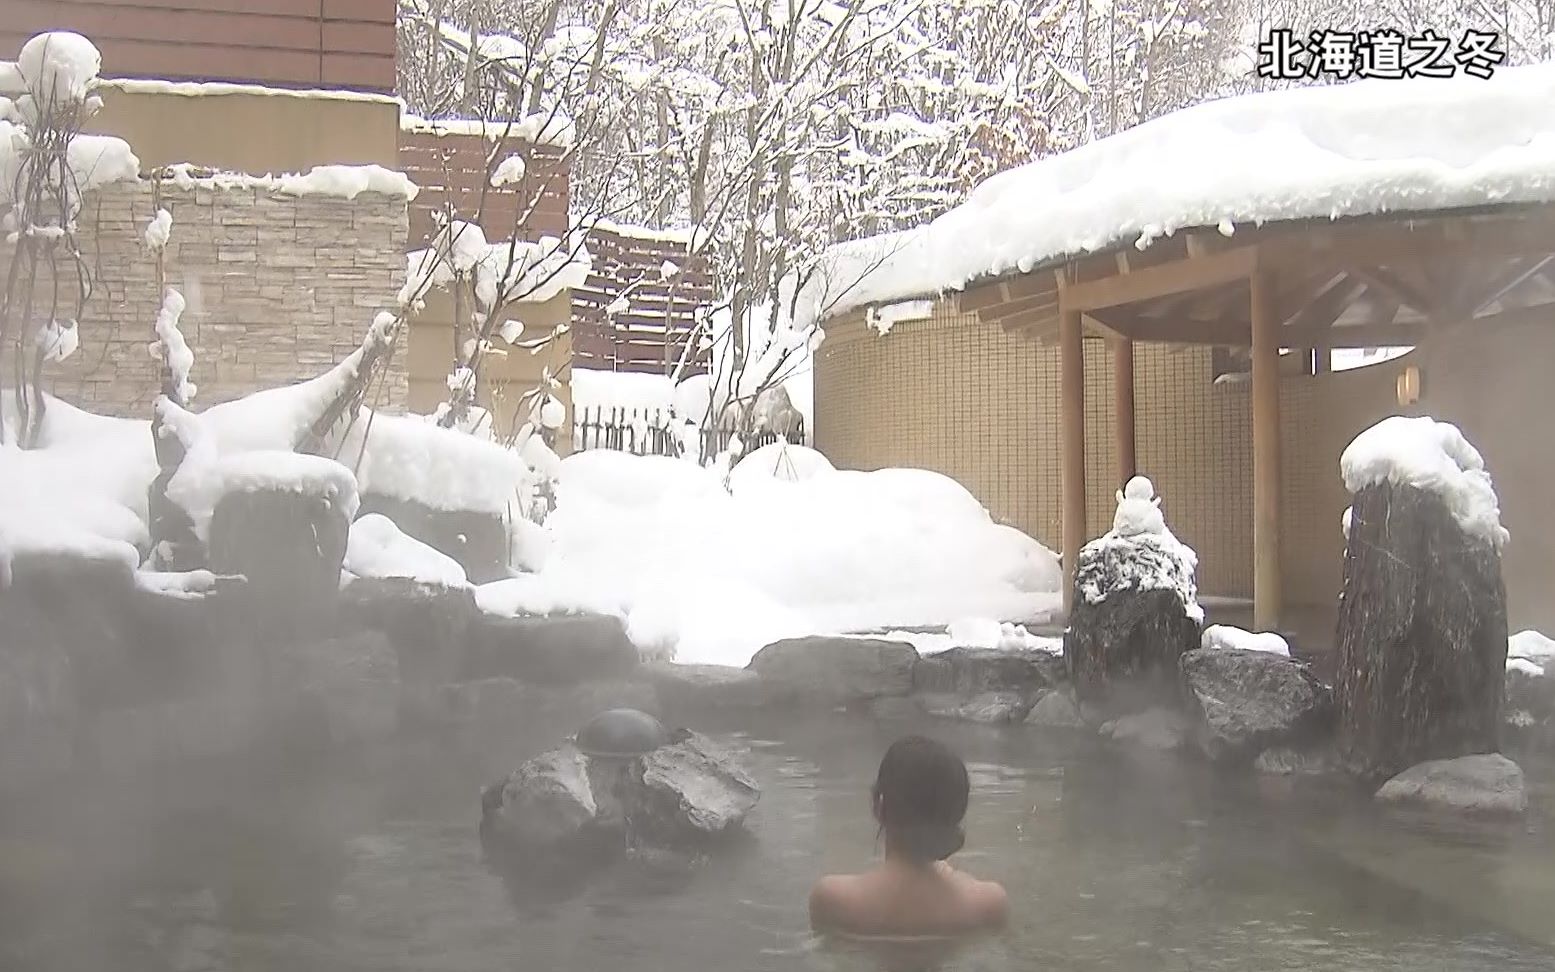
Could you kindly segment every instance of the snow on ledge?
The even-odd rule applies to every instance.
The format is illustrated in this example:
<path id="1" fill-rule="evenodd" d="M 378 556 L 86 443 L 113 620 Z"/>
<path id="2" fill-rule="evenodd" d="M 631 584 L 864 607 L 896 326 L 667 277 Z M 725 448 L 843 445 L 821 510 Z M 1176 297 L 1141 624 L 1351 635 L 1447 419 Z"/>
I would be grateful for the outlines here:
<path id="1" fill-rule="evenodd" d="M 404 533 L 387 517 L 380 514 L 368 514 L 353 522 L 350 529 L 343 569 L 356 577 L 372 579 L 401 578 L 433 587 L 450 588 L 465 588 L 469 586 L 466 574 L 462 567 L 450 557 Z"/>
<path id="2" fill-rule="evenodd" d="M 242 83 L 178 81 L 159 79 L 112 78 L 100 80 L 99 87 L 106 90 L 134 94 L 171 95 L 189 97 L 242 95 L 313 100 L 344 101 L 402 106 L 401 99 L 387 95 L 340 89 L 294 89 Z"/>
<path id="3" fill-rule="evenodd" d="M 328 165 L 315 167 L 305 174 L 259 175 L 202 169 L 186 162 L 164 168 L 162 175 L 180 189 L 204 188 L 218 190 L 257 190 L 298 197 L 320 197 L 352 200 L 363 194 L 378 194 L 412 201 L 419 192 L 418 187 L 403 173 L 376 165 Z"/>
<path id="4" fill-rule="evenodd" d="M 1325 219 L 1555 200 L 1555 63 L 1501 69 L 1493 78 L 1370 80 L 1341 85 L 1296 88 L 1226 98 L 1179 110 L 1107 138 L 1000 173 L 979 185 L 962 205 L 911 231 L 838 245 L 827 252 L 824 269 L 807 283 L 799 311 L 809 322 L 871 305 L 961 290 L 979 280 L 1036 269 L 1060 259 L 1129 244 L 1141 247 L 1183 228 L 1214 227 L 1231 236 L 1238 225 L 1302 219 Z"/>
<path id="5" fill-rule="evenodd" d="M 1448 506 L 1456 522 L 1467 533 L 1490 543 L 1498 550 L 1508 541 L 1508 531 L 1500 524 L 1497 498 L 1481 456 L 1455 426 L 1426 417 L 1392 416 L 1357 435 L 1341 455 L 1341 473 L 1347 490 L 1354 495 L 1363 488 L 1385 482 L 1403 486 L 1411 486 L 1438 494 Z"/>
<path id="6" fill-rule="evenodd" d="M 1290 657 L 1289 645 L 1284 638 L 1273 632 L 1251 632 L 1229 625 L 1212 625 L 1204 629 L 1201 638 L 1201 649 L 1219 648 L 1258 652 Z"/>

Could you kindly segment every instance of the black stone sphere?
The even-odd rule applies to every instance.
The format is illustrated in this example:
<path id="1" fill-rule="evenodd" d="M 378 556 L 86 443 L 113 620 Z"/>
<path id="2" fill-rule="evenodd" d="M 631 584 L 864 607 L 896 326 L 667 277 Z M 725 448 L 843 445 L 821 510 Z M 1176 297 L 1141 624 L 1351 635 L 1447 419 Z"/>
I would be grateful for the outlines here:
<path id="1" fill-rule="evenodd" d="M 649 752 L 669 742 L 669 734 L 663 725 L 654 717 L 638 710 L 620 708 L 606 711 L 596 716 L 577 733 L 576 746 L 586 755 L 598 757 L 633 757 Z"/>

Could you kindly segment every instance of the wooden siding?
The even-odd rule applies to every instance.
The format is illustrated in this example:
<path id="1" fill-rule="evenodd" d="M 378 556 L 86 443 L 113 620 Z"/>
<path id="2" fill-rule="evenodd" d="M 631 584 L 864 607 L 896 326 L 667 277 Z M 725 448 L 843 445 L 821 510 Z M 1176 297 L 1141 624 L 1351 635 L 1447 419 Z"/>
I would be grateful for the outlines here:
<path id="1" fill-rule="evenodd" d="M 12 58 L 30 36 L 46 30 L 68 29 L 89 36 L 103 52 L 103 76 L 259 84 L 278 87 L 338 89 L 391 94 L 395 88 L 396 0 L 59 0 L 0 0 L 0 57 Z"/>
<path id="2" fill-rule="evenodd" d="M 573 291 L 574 367 L 600 370 L 671 374 L 684 354 L 687 364 L 682 375 L 705 373 L 708 355 L 697 336 L 697 313 L 713 303 L 715 287 L 703 260 L 688 260 L 685 243 L 634 235 L 630 232 L 596 227 L 587 240 L 594 266 L 584 287 Z M 626 313 L 610 315 L 605 310 L 624 293 L 630 305 Z M 680 269 L 666 280 L 660 274 L 665 261 L 674 264 Z"/>
<path id="3" fill-rule="evenodd" d="M 401 130 L 399 146 L 399 166 L 421 190 L 411 205 L 409 245 L 420 246 L 431 236 L 435 216 L 451 204 L 454 215 L 471 221 L 479 209 L 481 227 L 490 240 L 509 239 L 516 234 L 521 240 L 563 235 L 568 227 L 568 175 L 563 150 L 510 139 L 498 149 L 499 159 L 516 154 L 526 159 L 525 176 L 517 185 L 497 188 L 487 186 L 487 155 L 497 143 L 478 134 Z"/>

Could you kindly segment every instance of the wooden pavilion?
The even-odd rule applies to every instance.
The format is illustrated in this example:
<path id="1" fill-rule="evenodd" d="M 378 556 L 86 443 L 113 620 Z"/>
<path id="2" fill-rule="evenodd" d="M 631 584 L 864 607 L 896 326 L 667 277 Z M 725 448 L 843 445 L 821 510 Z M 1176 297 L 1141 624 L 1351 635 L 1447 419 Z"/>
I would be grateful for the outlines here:
<path id="1" fill-rule="evenodd" d="M 1141 250 L 1123 241 L 1100 251 L 1052 260 L 1030 271 L 976 280 L 954 298 L 959 309 L 1038 342 L 1057 342 L 1061 349 L 1062 517 L 1066 610 L 1071 596 L 1076 553 L 1086 541 L 1084 336 L 1103 336 L 1113 348 L 1118 483 L 1135 474 L 1134 341 L 1207 345 L 1250 349 L 1252 386 L 1254 625 L 1258 630 L 1276 630 L 1282 619 L 1280 527 L 1281 438 L 1280 383 L 1282 352 L 1309 354 L 1314 371 L 1327 370 L 1328 349 L 1423 345 L 1460 328 L 1486 329 L 1555 322 L 1555 204 L 1465 208 L 1340 219 L 1273 222 L 1224 234 L 1213 227 L 1182 230 Z"/>

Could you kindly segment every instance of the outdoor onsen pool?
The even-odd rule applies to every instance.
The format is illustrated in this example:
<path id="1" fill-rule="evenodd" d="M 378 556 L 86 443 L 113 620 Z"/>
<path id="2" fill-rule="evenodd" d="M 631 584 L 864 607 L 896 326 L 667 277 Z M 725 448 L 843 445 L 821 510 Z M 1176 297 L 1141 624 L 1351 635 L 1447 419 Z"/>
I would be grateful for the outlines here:
<path id="1" fill-rule="evenodd" d="M 1205 773 L 1026 730 L 791 716 L 766 723 L 742 717 L 749 762 L 764 791 L 747 840 L 693 869 L 665 860 L 618 865 L 581 887 L 508 885 L 483 863 L 477 832 L 480 787 L 568 731 L 493 740 L 457 759 L 431 744 L 339 765 L 279 769 L 235 765 L 83 782 L 70 793 L 41 794 L 0 822 L 0 966 L 6 969 L 227 970 L 580 970 L 614 972 L 878 968 L 881 954 L 817 943 L 808 932 L 805 908 L 809 884 L 822 871 L 866 865 L 875 840 L 865 795 L 878 759 L 890 739 L 909 730 L 928 731 L 958 747 L 972 769 L 974 790 L 964 867 L 1007 884 L 1015 913 L 1009 934 L 936 959 L 950 970 L 1526 970 L 1555 968 L 1555 846 L 1543 816 L 1513 827 L 1450 828 L 1382 816 L 1352 793 L 1290 791 L 1288 781 L 1216 781 Z M 1534 805 L 1550 806 L 1551 766 L 1529 763 Z M 701 720 L 697 727 L 731 739 L 730 728 Z"/>

